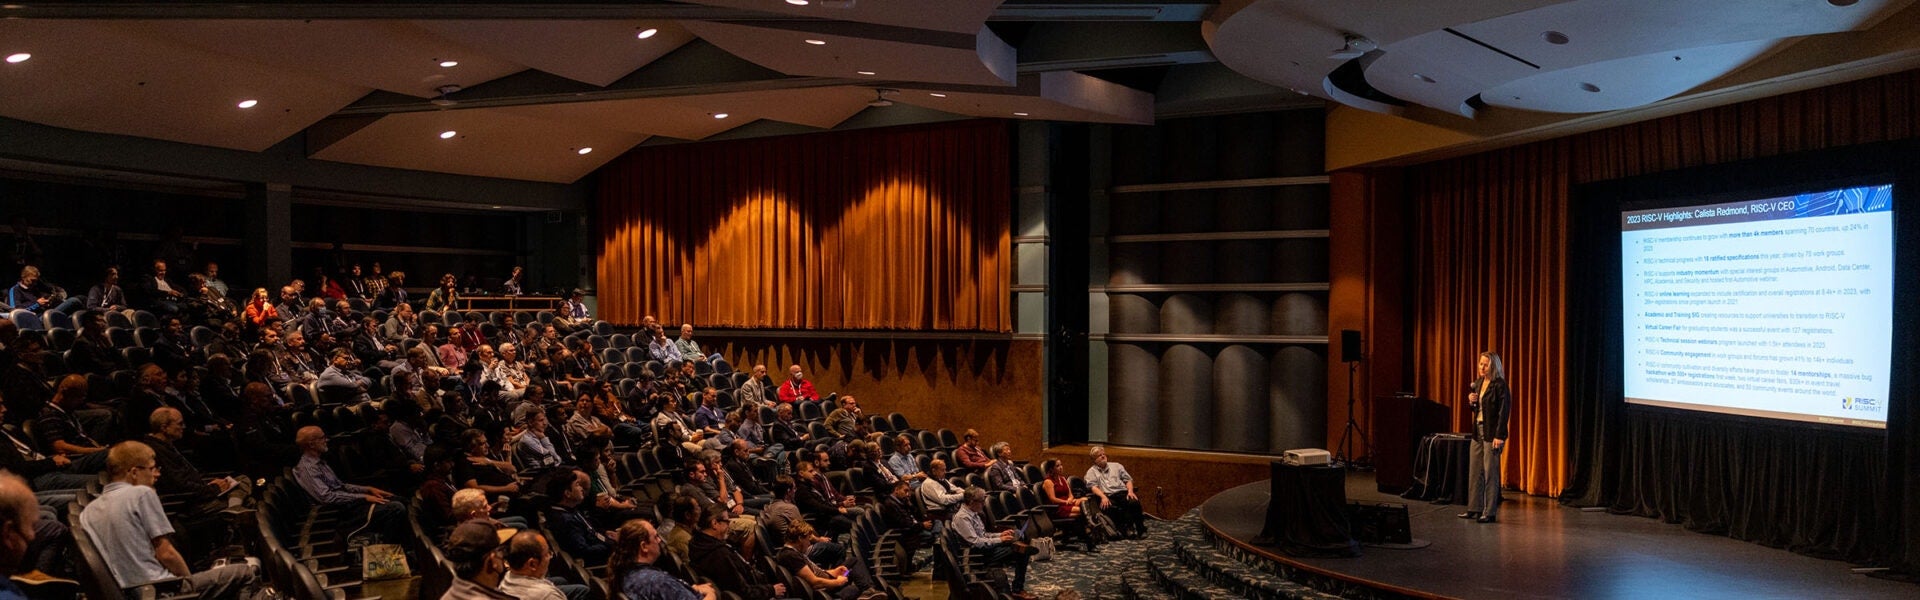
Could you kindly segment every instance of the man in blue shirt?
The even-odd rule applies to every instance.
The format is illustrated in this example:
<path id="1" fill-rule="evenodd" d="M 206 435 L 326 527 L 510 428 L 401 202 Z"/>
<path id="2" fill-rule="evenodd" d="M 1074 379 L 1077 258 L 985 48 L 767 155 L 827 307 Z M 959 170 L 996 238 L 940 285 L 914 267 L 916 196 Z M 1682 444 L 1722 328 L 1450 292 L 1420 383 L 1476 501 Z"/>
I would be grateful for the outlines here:
<path id="1" fill-rule="evenodd" d="M 198 594 L 205 600 L 240 598 L 256 577 L 256 567 L 246 562 L 225 565 L 197 573 L 190 572 L 185 559 L 172 544 L 170 536 L 174 531 L 152 486 L 159 474 L 154 451 L 141 442 L 122 442 L 109 449 L 108 462 L 111 481 L 79 515 L 79 523 L 112 573 L 115 585 L 122 589 L 137 588 L 172 578 L 180 578 L 180 592 Z"/>
<path id="2" fill-rule="evenodd" d="M 956 510 L 949 525 L 978 554 L 984 557 L 987 564 L 1010 566 L 1015 574 L 1008 593 L 1016 596 L 1023 595 L 1030 556 L 1034 552 L 1031 547 L 1018 543 L 1018 533 L 1011 531 L 988 533 L 982 517 L 985 507 L 986 491 L 973 486 L 964 492 L 964 499 L 961 510 Z"/>
<path id="3" fill-rule="evenodd" d="M 895 452 L 886 459 L 886 467 L 898 477 L 905 480 L 916 481 L 927 477 L 919 465 L 918 459 L 911 453 L 914 448 L 913 442 L 910 436 L 903 433 L 895 437 Z"/>
<path id="4" fill-rule="evenodd" d="M 295 481 L 317 505 L 357 505 L 362 502 L 373 504 L 375 508 L 369 518 L 370 528 L 386 533 L 390 539 L 399 539 L 407 530 L 405 505 L 396 499 L 394 494 L 378 488 L 342 482 L 322 457 L 328 451 L 328 437 L 319 426 L 306 426 L 297 431 L 295 441 L 302 454 L 293 471 Z M 356 518 L 365 513 L 356 506 L 352 516 Z"/>

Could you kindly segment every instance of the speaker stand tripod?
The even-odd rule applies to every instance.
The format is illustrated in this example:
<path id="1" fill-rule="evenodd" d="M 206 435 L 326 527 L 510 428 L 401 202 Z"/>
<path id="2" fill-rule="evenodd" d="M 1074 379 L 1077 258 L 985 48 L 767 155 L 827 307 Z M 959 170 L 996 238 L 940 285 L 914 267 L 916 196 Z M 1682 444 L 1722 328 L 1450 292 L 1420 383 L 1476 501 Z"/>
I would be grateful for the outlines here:
<path id="1" fill-rule="evenodd" d="M 1358 435 L 1360 439 L 1360 450 L 1367 453 L 1371 444 L 1355 419 L 1356 396 L 1355 391 L 1355 383 L 1359 361 L 1347 361 L 1349 369 L 1347 403 L 1347 417 L 1335 459 L 1337 464 L 1350 470 L 1371 470 L 1370 454 L 1358 457 L 1353 453 L 1353 436 Z"/>

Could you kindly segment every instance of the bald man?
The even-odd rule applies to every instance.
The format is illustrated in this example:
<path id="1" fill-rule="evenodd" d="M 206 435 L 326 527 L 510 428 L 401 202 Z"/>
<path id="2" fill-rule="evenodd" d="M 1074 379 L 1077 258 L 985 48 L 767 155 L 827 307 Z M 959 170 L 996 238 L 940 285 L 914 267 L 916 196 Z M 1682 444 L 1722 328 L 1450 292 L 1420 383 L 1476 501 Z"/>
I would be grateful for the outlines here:
<path id="1" fill-rule="evenodd" d="M 302 454 L 293 472 L 295 480 L 317 504 L 353 506 L 365 501 L 376 507 L 371 516 L 371 527 L 387 533 L 391 539 L 400 539 L 399 535 L 405 532 L 406 507 L 393 493 L 374 487 L 342 482 L 322 457 L 328 451 L 328 437 L 319 426 L 307 426 L 296 431 L 295 442 Z M 366 513 L 356 506 L 351 512 L 355 519 Z"/>
<path id="2" fill-rule="evenodd" d="M 47 572 L 58 569 L 64 574 L 66 561 L 63 550 L 71 544 L 69 531 L 49 509 L 43 509 L 24 480 L 10 473 L 0 473 L 0 597 L 26 597 L 10 578 L 16 576 L 31 582 L 49 579 Z"/>
<path id="3" fill-rule="evenodd" d="M 804 373 L 798 364 L 788 367 L 789 379 L 778 387 L 778 400 L 782 403 L 792 403 L 799 400 L 818 401 L 818 396 L 812 383 L 804 378 Z"/>

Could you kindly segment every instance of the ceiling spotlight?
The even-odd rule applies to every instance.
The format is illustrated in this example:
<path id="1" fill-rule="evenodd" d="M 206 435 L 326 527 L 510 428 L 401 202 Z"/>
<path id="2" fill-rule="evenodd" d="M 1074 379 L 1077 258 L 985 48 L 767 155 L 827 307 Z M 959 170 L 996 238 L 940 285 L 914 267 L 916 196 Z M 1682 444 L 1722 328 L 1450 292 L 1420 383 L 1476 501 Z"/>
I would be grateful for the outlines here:
<path id="1" fill-rule="evenodd" d="M 1564 45 L 1570 42 L 1569 37 L 1564 33 L 1557 31 L 1547 31 L 1540 34 L 1544 42 L 1555 45 Z"/>
<path id="2" fill-rule="evenodd" d="M 12 64 L 20 63 L 30 59 L 32 56 L 31 54 L 22 52 L 9 55 L 5 58 L 6 62 Z"/>
<path id="3" fill-rule="evenodd" d="M 811 45 L 825 45 L 827 42 L 823 40 L 813 39 L 808 39 L 804 42 Z"/>
<path id="4" fill-rule="evenodd" d="M 1601 91 L 1597 85 L 1584 82 L 1579 85 L 1579 88 L 1587 92 L 1593 93 L 1597 93 Z"/>
<path id="5" fill-rule="evenodd" d="M 453 130 L 449 130 L 440 133 L 439 136 L 442 139 L 450 139 L 456 136 L 457 132 Z"/>
<path id="6" fill-rule="evenodd" d="M 253 99 L 249 99 L 241 101 L 237 104 L 238 108 L 245 109 L 252 108 L 258 104 L 258 101 Z"/>
<path id="7" fill-rule="evenodd" d="M 438 66 L 445 68 L 449 68 L 457 66 L 459 63 L 454 60 L 443 60 L 438 62 Z"/>
<path id="8" fill-rule="evenodd" d="M 1333 50 L 1328 58 L 1342 60 L 1358 58 L 1378 48 L 1377 43 L 1363 36 L 1351 33 L 1342 33 L 1343 39 L 1343 47 Z"/>
<path id="9" fill-rule="evenodd" d="M 789 5 L 803 6 L 810 4 L 810 0 L 785 0 Z"/>
<path id="10" fill-rule="evenodd" d="M 594 149 L 590 147 L 583 147 L 576 150 L 577 154 L 584 155 L 591 153 Z"/>
<path id="11" fill-rule="evenodd" d="M 947 95 L 942 93 L 930 92 L 929 95 L 933 97 L 945 98 Z"/>
<path id="12" fill-rule="evenodd" d="M 729 113 L 721 112 L 716 113 L 711 113 L 712 117 L 716 119 L 725 119 L 729 117 Z"/>
<path id="13" fill-rule="evenodd" d="M 1014 112 L 1013 115 L 1018 116 L 1029 116 L 1029 113 L 1025 112 Z"/>
<path id="14" fill-rule="evenodd" d="M 1436 80 L 1426 75 L 1419 73 L 1415 73 L 1411 75 L 1415 79 L 1425 83 L 1436 83 Z"/>
<path id="15" fill-rule="evenodd" d="M 876 75 L 876 72 L 870 71 L 866 71 L 856 71 L 857 74 L 862 75 L 869 76 Z"/>
<path id="16" fill-rule="evenodd" d="M 648 28 L 639 31 L 635 36 L 639 39 L 647 39 L 657 34 L 659 29 L 655 28 Z"/>

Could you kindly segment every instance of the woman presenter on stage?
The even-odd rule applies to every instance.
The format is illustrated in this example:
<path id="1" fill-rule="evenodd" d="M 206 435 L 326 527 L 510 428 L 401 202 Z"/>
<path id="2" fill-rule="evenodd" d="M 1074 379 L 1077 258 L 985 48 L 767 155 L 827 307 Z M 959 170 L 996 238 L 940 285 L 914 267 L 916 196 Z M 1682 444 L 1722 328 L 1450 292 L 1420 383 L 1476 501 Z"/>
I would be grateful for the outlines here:
<path id="1" fill-rule="evenodd" d="M 1474 435 L 1470 456 L 1468 510 L 1457 517 L 1473 519 L 1480 523 L 1496 523 L 1501 496 L 1501 459 L 1507 440 L 1511 398 L 1501 357 L 1490 351 L 1479 353 L 1476 370 L 1478 377 L 1469 384 L 1467 399 L 1474 418 Z"/>

